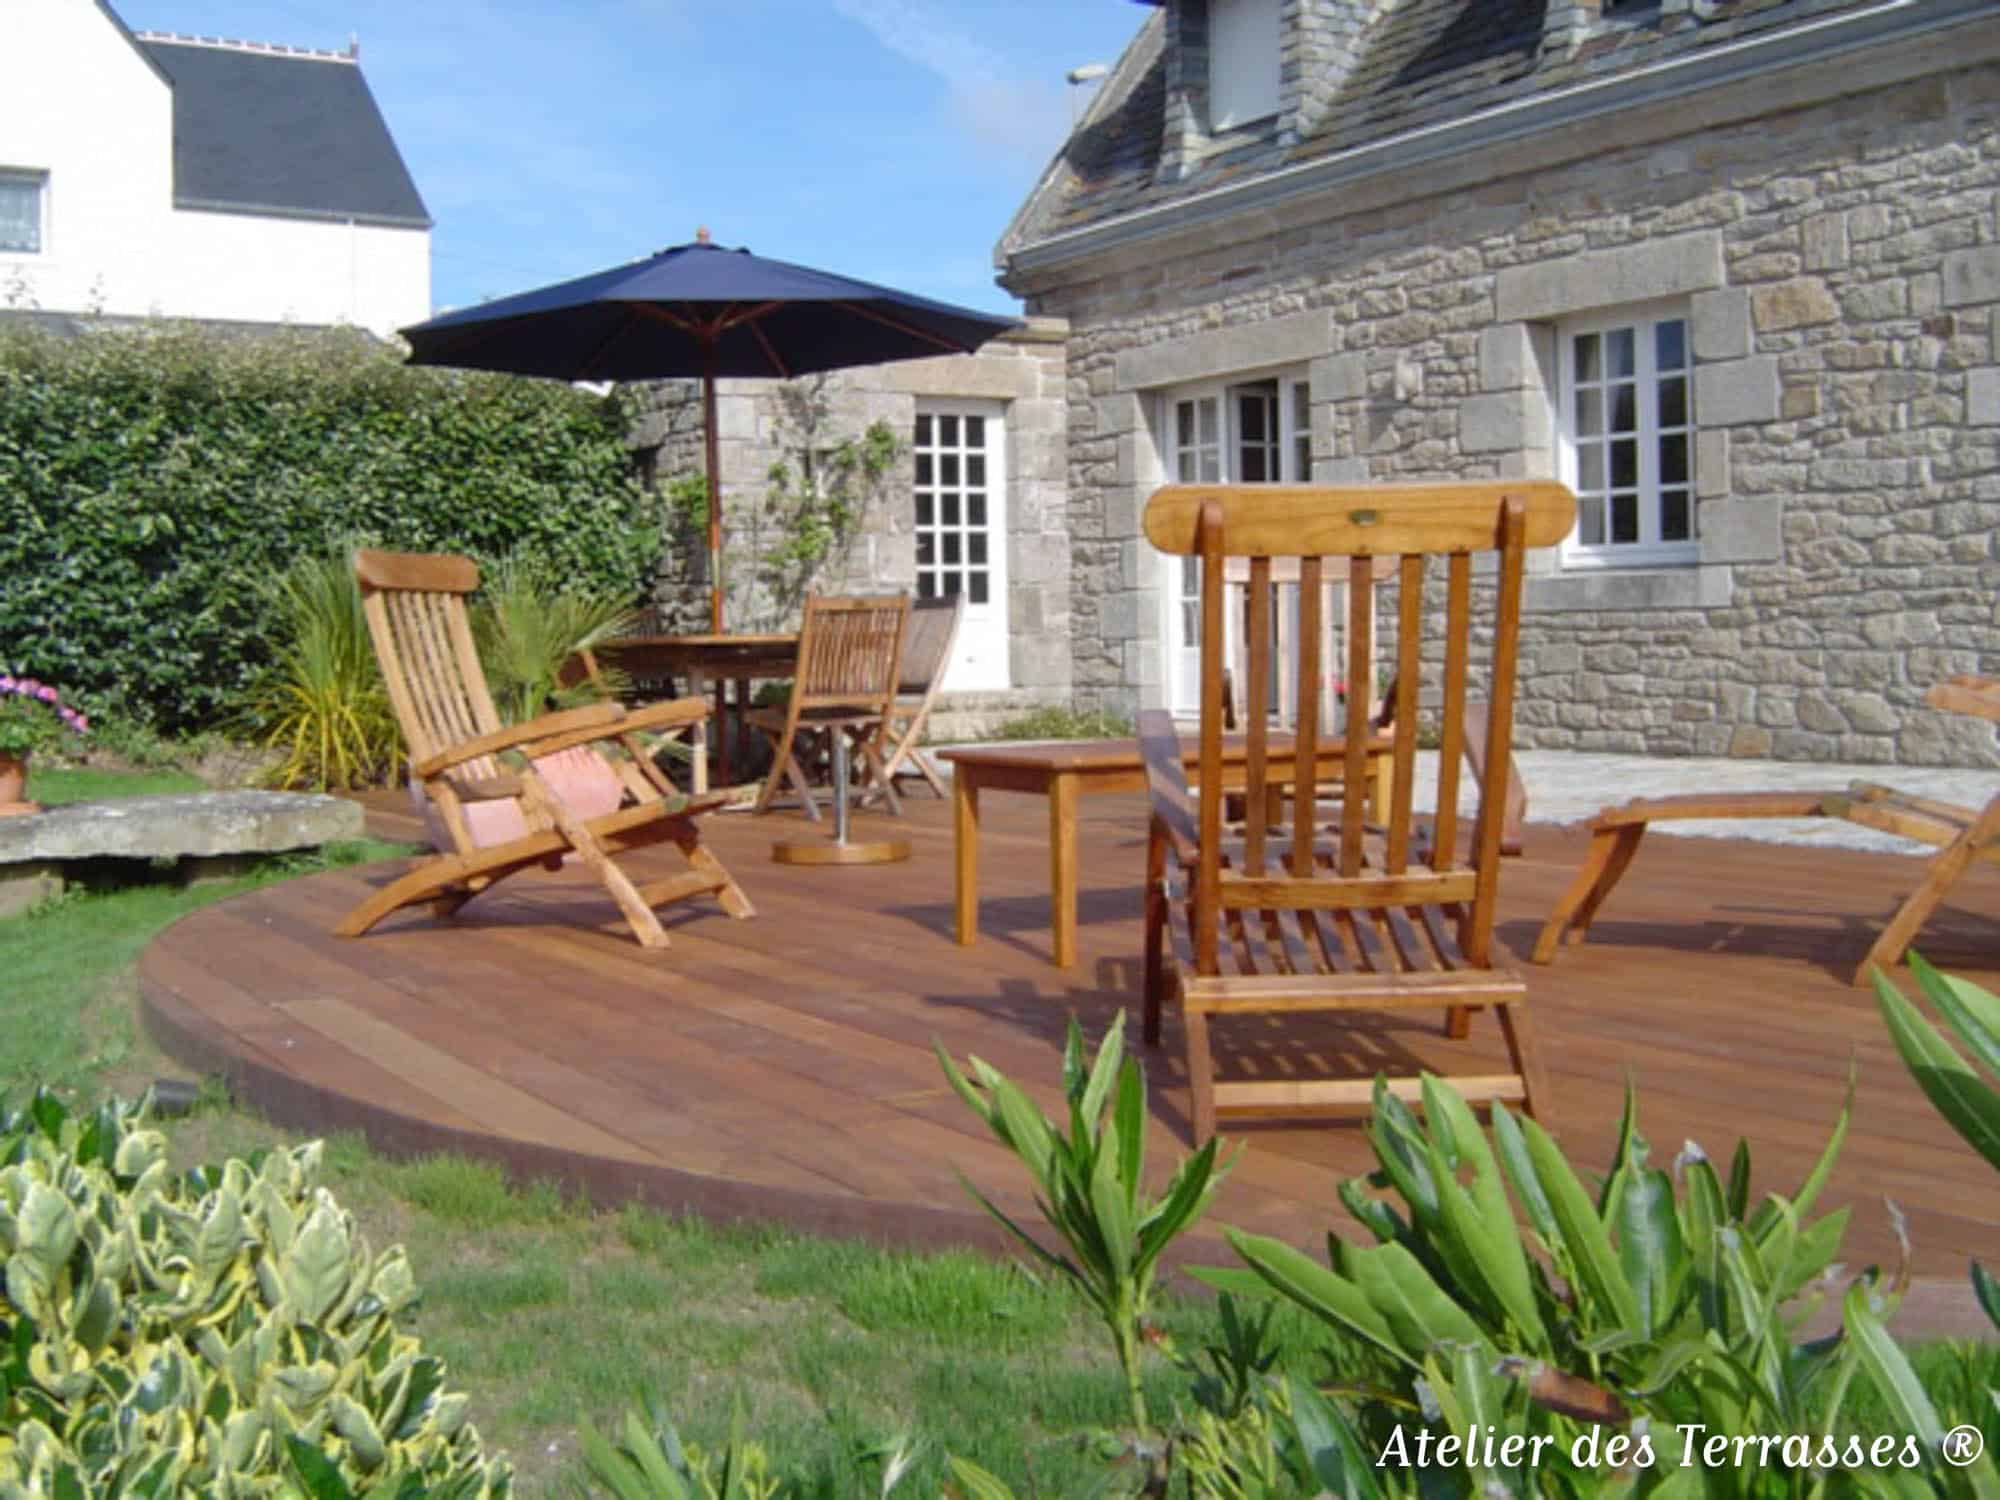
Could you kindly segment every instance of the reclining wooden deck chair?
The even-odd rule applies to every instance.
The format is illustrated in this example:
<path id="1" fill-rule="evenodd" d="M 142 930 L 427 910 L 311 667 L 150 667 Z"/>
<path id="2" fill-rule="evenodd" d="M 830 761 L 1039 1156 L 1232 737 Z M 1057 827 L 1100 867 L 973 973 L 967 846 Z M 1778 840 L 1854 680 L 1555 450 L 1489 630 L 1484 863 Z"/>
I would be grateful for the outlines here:
<path id="1" fill-rule="evenodd" d="M 809 818 L 818 821 L 819 811 L 800 751 L 808 736 L 846 734 L 854 742 L 867 788 L 882 795 L 891 811 L 900 814 L 900 803 L 886 773 L 889 711 L 897 690 L 900 657 L 911 603 L 907 594 L 864 596 L 809 596 L 804 607 L 792 693 L 785 708 L 753 708 L 745 720 L 773 741 L 773 765 L 754 810 L 768 811 L 784 781 L 790 779 Z"/>
<path id="2" fill-rule="evenodd" d="M 1196 1142 L 1213 1135 L 1220 1115 L 1316 1115 L 1369 1104 L 1372 1079 L 1331 1074 L 1301 1048 L 1281 1058 L 1266 1050 L 1263 1077 L 1216 1078 L 1210 1028 L 1282 1014 L 1444 1007 L 1451 1035 L 1462 1035 L 1470 1008 L 1497 1009 L 1511 1071 L 1451 1078 L 1471 1101 L 1513 1100 L 1546 1119 L 1551 1103 L 1530 1027 L 1523 980 L 1502 962 L 1493 935 L 1526 547 L 1555 544 L 1573 524 L 1574 497 L 1552 481 L 1337 487 L 1176 485 L 1157 492 L 1145 512 L 1146 535 L 1161 551 L 1202 558 L 1199 796 L 1189 791 L 1171 718 L 1158 710 L 1141 715 L 1141 737 L 1152 802 L 1146 888 L 1146 1038 L 1156 1044 L 1169 991 L 1183 1010 Z M 1384 826 L 1363 825 L 1369 709 L 1365 694 L 1349 695 L 1340 822 L 1319 827 L 1312 786 L 1291 787 L 1291 828 L 1225 827 L 1222 764 L 1225 559 L 1251 559 L 1245 697 L 1247 806 L 1269 806 L 1267 696 L 1273 632 L 1266 583 L 1278 557 L 1296 558 L 1302 583 L 1296 649 L 1295 778 L 1310 779 L 1320 735 L 1320 577 L 1347 560 L 1349 680 L 1366 680 L 1364 617 L 1373 615 L 1375 557 L 1396 558 L 1396 693 L 1389 812 Z M 1491 614 L 1485 773 L 1468 862 L 1458 859 L 1458 796 L 1473 648 L 1472 555 L 1487 550 L 1500 554 Z M 1431 829 L 1415 823 L 1414 771 L 1425 632 L 1442 625 L 1439 787 Z M 1426 558 L 1447 558 L 1442 617 L 1426 596 Z M 1389 1079 L 1399 1096 L 1418 1097 L 1419 1078 Z"/>
<path id="3" fill-rule="evenodd" d="M 1531 956 L 1536 963 L 1551 963 L 1560 943 L 1581 944 L 1602 904 L 1629 867 L 1649 824 L 1676 819 L 1838 818 L 1938 848 L 1918 886 L 1905 899 L 1851 976 L 1853 985 L 1866 985 L 1872 967 L 1894 968 L 1946 891 L 1976 862 L 2000 863 L 2000 794 L 1981 811 L 1905 793 L 1872 782 L 1856 782 L 1843 789 L 1681 795 L 1633 801 L 1601 811 L 1589 823 L 1593 840 L 1583 866 L 1540 932 Z M 1930 706 L 2000 721 L 2000 679 L 1954 677 L 1934 686 L 1925 699 Z"/>
<path id="4" fill-rule="evenodd" d="M 911 606 L 899 668 L 897 693 L 889 714 L 888 733 L 892 743 L 885 766 L 885 777 L 893 786 L 898 776 L 918 775 L 940 799 L 948 795 L 939 772 L 919 746 L 945 676 L 964 609 L 965 595 L 916 599 Z"/>
<path id="5" fill-rule="evenodd" d="M 342 936 L 358 936 L 401 907 L 428 902 L 437 916 L 448 916 L 500 879 L 538 864 L 553 870 L 572 852 L 604 883 L 642 946 L 655 949 L 669 945 L 654 908 L 695 896 L 713 894 L 730 916 L 749 917 L 755 910 L 728 871 L 702 840 L 695 818 L 724 800 L 720 797 L 685 799 L 655 766 L 637 734 L 697 722 L 708 710 L 702 700 L 675 700 L 632 713 L 611 702 L 555 713 L 503 728 L 488 690 L 467 617 L 466 598 L 479 587 L 478 569 L 468 558 L 360 550 L 353 559 L 374 648 L 409 755 L 411 769 L 436 811 L 452 847 L 375 892 L 334 929 Z M 580 814 L 553 791 L 535 761 L 614 740 L 628 757 L 607 762 L 629 804 L 593 817 Z M 637 886 L 614 860 L 619 853 L 663 841 L 675 844 L 691 868 L 679 875 Z M 519 835 L 483 845 L 468 816 L 469 808 L 495 800 L 513 803 L 523 830 Z M 517 751 L 525 763 L 509 769 L 497 757 Z"/>

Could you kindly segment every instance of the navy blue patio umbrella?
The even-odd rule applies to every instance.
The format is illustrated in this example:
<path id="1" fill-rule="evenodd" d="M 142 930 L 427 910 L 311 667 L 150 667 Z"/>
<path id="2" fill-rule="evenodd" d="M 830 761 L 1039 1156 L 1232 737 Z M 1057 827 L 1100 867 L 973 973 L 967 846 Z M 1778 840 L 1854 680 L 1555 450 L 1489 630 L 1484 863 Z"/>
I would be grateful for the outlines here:
<path id="1" fill-rule="evenodd" d="M 713 629 L 723 629 L 720 508 L 714 383 L 718 377 L 793 377 L 801 374 L 972 350 L 1019 321 L 931 300 L 853 279 L 713 245 L 703 229 L 695 240 L 637 262 L 449 313 L 402 330 L 412 349 L 409 362 L 544 376 L 573 381 L 622 381 L 699 376 L 703 385 Z"/>

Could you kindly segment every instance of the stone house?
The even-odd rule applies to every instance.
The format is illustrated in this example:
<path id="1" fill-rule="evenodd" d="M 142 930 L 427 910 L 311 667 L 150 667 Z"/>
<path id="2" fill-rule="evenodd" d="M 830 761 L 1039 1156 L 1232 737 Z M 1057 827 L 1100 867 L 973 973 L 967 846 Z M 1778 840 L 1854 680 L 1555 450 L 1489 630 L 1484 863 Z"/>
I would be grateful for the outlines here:
<path id="1" fill-rule="evenodd" d="M 431 220 L 359 67 L 357 50 L 338 53 L 129 30 L 105 0 L 17 0 L 6 9 L 0 57 L 0 309 L 121 319 L 159 316 L 245 324 L 353 325 L 383 335 L 429 315 Z"/>
<path id="2" fill-rule="evenodd" d="M 856 592 L 907 590 L 920 597 L 963 593 L 967 603 L 932 730 L 941 737 L 972 735 L 1028 706 L 1071 702 L 1071 550 L 1065 510 L 1067 389 L 1061 321 L 1035 319 L 970 354 L 906 361 L 789 381 L 729 379 L 716 384 L 727 626 L 735 630 L 795 628 L 804 587 Z M 826 492 L 842 487 L 831 456 L 878 424 L 895 440 L 895 456 L 872 483 L 856 477 L 844 497 L 852 516 L 817 567 L 772 568 L 800 527 L 786 517 L 787 501 L 811 483 Z M 656 486 L 667 492 L 701 473 L 702 417 L 697 383 L 670 380 L 648 387 L 632 437 Z M 664 626 L 706 630 L 708 586 L 702 529 L 684 515 L 659 588 Z"/>
<path id="3" fill-rule="evenodd" d="M 1517 738 L 1540 747 L 1912 763 L 1994 764 L 1990 734 L 1921 705 L 1926 686 L 1952 671 L 2000 672 L 2000 19 L 1991 0 L 1151 0 L 1153 11 L 997 247 L 1001 279 L 1036 314 L 1067 319 L 1070 672 L 1079 706 L 1193 705 L 1186 575 L 1144 543 L 1139 515 L 1153 487 L 1169 478 L 1336 481 L 1527 475 L 1563 477 L 1581 496 L 1579 528 L 1529 579 Z"/>

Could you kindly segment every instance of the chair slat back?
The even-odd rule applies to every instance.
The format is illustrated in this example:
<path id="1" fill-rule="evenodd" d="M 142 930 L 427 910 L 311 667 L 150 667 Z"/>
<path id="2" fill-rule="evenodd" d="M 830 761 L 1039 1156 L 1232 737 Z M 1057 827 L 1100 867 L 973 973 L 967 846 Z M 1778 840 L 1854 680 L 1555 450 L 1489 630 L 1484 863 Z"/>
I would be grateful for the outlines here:
<path id="1" fill-rule="evenodd" d="M 1457 946 L 1471 964 L 1488 962 L 1508 778 L 1525 549 L 1558 542 L 1574 521 L 1574 500 L 1567 488 L 1549 481 L 1485 481 L 1405 486 L 1171 486 L 1156 492 L 1145 514 L 1146 535 L 1163 551 L 1202 558 L 1202 601 L 1199 844 L 1193 928 L 1198 972 L 1217 973 L 1218 908 L 1228 890 L 1232 904 L 1341 911 L 1357 949 L 1376 941 L 1365 914 L 1391 907 L 1450 906 L 1459 916 Z M 1364 825 L 1373 712 L 1369 692 L 1350 691 L 1336 731 L 1343 739 L 1341 820 L 1334 841 L 1316 835 L 1314 794 L 1331 633 L 1321 610 L 1337 580 L 1345 593 L 1345 676 L 1362 684 L 1371 676 L 1379 573 L 1395 588 L 1395 725 L 1387 827 Z M 1288 779 L 1294 820 L 1289 830 L 1266 831 L 1261 816 L 1247 820 L 1239 863 L 1224 870 L 1221 772 L 1224 661 L 1232 646 L 1225 624 L 1233 570 L 1242 578 L 1247 806 L 1262 809 L 1266 791 Z M 1441 771 L 1426 865 L 1413 868 L 1418 707 L 1428 669 L 1436 682 Z M 1458 859 L 1458 770 L 1466 739 L 1470 680 L 1477 666 L 1488 680 L 1482 791 L 1468 862 Z M 1287 655 L 1282 671 L 1295 709 L 1288 771 L 1268 730 L 1271 663 Z M 1295 576 L 1297 618 L 1289 653 L 1281 653 L 1271 584 Z M 1497 552 L 1499 565 L 1491 597 L 1472 598 L 1472 557 Z M 1425 563 L 1433 554 L 1445 558 L 1442 610 Z"/>
<path id="2" fill-rule="evenodd" d="M 1245 708 L 1250 674 L 1248 621 L 1254 593 L 1271 613 L 1269 628 L 1270 658 L 1262 667 L 1264 713 L 1277 726 L 1287 728 L 1298 721 L 1297 678 L 1285 665 L 1293 660 L 1304 619 L 1298 558 L 1270 558 L 1268 575 L 1261 584 L 1252 585 L 1252 560 L 1229 556 L 1225 558 L 1227 665 L 1235 691 L 1236 706 Z M 1346 607 L 1345 570 L 1322 576 L 1318 609 L 1321 661 L 1329 667 L 1345 667 L 1350 654 L 1352 624 Z M 1360 654 L 1370 666 L 1362 677 L 1336 674 L 1350 692 L 1356 683 L 1372 698 L 1376 658 L 1373 618 L 1364 620 Z M 1336 693 L 1321 690 L 1319 727 L 1323 733 L 1339 733 L 1340 699 Z M 1384 575 L 1378 565 L 1377 580 Z"/>
<path id="3" fill-rule="evenodd" d="M 910 604 L 907 594 L 860 596 L 808 596 L 801 627 L 793 704 L 799 710 L 847 709 L 861 714 L 886 713 L 897 692 L 901 657 Z"/>
<path id="4" fill-rule="evenodd" d="M 911 605 L 898 675 L 898 695 L 916 697 L 928 696 L 946 671 L 963 611 L 965 595 L 916 599 Z"/>
<path id="5" fill-rule="evenodd" d="M 501 728 L 472 636 L 466 599 L 480 584 L 476 565 L 464 557 L 383 552 L 361 549 L 353 557 L 369 631 L 388 694 L 413 762 L 421 761 L 463 741 Z M 498 774 L 491 757 L 468 762 L 454 773 L 471 780 Z"/>

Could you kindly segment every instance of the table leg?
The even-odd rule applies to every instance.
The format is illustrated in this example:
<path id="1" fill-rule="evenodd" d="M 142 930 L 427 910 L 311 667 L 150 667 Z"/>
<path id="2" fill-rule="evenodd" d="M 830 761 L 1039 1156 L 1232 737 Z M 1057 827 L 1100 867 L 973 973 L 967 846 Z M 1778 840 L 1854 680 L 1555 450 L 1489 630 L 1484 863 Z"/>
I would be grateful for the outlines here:
<path id="1" fill-rule="evenodd" d="M 1051 863 L 1053 960 L 1058 967 L 1069 967 L 1075 960 L 1077 908 L 1076 845 L 1076 813 L 1077 785 L 1074 776 L 1058 773 L 1051 777 L 1049 789 Z"/>
<path id="2" fill-rule="evenodd" d="M 954 766 L 953 797 L 955 907 L 956 942 L 968 946 L 975 942 L 977 931 L 977 873 L 978 793 L 973 774 L 966 766 Z"/>
<path id="3" fill-rule="evenodd" d="M 1394 759 L 1391 754 L 1384 753 L 1371 756 L 1373 773 L 1370 786 L 1368 818 L 1370 822 L 1380 825 L 1387 825 L 1392 791 Z"/>

